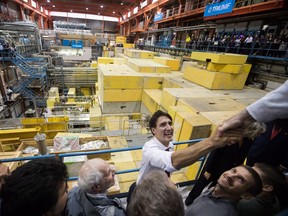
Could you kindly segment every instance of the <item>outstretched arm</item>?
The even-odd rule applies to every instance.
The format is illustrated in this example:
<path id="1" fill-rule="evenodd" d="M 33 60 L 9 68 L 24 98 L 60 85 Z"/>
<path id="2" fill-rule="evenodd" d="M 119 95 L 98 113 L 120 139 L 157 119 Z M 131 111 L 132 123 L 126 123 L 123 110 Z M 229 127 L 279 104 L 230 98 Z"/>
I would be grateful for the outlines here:
<path id="1" fill-rule="evenodd" d="M 239 134 L 239 131 L 234 131 L 232 132 L 223 134 L 223 136 L 221 137 L 215 134 L 210 136 L 210 137 L 199 142 L 187 148 L 183 149 L 173 152 L 171 157 L 172 161 L 172 165 L 177 169 L 179 169 L 192 164 L 196 162 L 199 158 L 205 155 L 211 151 L 217 148 L 219 148 L 232 143 L 236 143 L 240 141 L 241 137 L 242 137 L 240 132 Z"/>

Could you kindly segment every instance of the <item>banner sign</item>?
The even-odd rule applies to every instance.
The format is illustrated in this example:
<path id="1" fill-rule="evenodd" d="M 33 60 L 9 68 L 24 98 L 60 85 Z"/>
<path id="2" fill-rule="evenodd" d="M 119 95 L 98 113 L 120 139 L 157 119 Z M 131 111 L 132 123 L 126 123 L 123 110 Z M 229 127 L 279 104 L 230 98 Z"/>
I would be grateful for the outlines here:
<path id="1" fill-rule="evenodd" d="M 204 14 L 204 18 L 205 17 L 216 15 L 228 13 L 232 12 L 233 8 L 234 8 L 235 0 L 225 0 L 221 1 L 217 0 L 220 2 L 209 4 L 207 4 L 206 7 Z"/>
<path id="2" fill-rule="evenodd" d="M 83 48 L 83 45 L 81 44 L 72 44 L 71 47 L 74 48 Z"/>
<path id="3" fill-rule="evenodd" d="M 159 13 L 160 14 L 156 14 L 154 17 L 154 22 L 159 21 L 163 19 L 163 13 Z"/>

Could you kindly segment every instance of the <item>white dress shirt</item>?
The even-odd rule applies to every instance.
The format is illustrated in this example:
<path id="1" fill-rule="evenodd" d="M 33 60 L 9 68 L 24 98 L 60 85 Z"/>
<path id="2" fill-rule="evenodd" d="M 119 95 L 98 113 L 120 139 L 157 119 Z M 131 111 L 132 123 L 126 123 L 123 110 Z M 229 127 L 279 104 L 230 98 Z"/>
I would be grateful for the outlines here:
<path id="1" fill-rule="evenodd" d="M 169 172 L 173 172 L 177 170 L 172 165 L 172 161 L 171 156 L 174 150 L 174 145 L 170 142 L 168 147 L 165 146 L 161 143 L 154 137 L 152 139 L 144 144 L 142 151 L 142 162 L 141 167 L 137 181 L 137 185 L 141 180 L 143 176 L 144 178 L 150 171 L 159 169 L 165 171 Z M 167 148 L 169 148 L 169 151 L 166 151 Z"/>
<path id="2" fill-rule="evenodd" d="M 278 88 L 273 91 L 270 92 L 260 99 L 247 107 L 246 108 L 249 114 L 257 121 L 262 123 L 264 122 L 268 122 L 272 120 L 280 118 L 280 119 L 287 118 L 288 118 L 288 81 L 285 82 L 285 83 Z"/>

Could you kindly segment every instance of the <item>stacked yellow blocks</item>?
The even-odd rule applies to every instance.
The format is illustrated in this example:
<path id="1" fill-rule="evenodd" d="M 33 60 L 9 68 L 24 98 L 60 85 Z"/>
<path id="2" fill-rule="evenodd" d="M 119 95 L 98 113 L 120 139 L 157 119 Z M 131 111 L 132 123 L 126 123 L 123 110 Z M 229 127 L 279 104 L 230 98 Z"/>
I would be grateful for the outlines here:
<path id="1" fill-rule="evenodd" d="M 221 53 L 194 52 L 193 52 L 192 51 L 191 58 L 199 62 L 197 66 L 187 66 L 184 71 L 184 78 L 205 87 L 209 89 L 243 89 L 247 78 L 251 68 L 251 64 L 246 64 L 247 55 L 241 55 Z"/>
<path id="2" fill-rule="evenodd" d="M 139 113 L 141 104 L 142 92 L 143 80 L 143 76 L 129 68 L 127 65 L 109 64 L 107 65 L 99 64 L 98 69 L 98 75 L 99 101 L 101 106 L 102 114 L 106 114 L 113 113 L 113 114 L 120 113 Z"/>

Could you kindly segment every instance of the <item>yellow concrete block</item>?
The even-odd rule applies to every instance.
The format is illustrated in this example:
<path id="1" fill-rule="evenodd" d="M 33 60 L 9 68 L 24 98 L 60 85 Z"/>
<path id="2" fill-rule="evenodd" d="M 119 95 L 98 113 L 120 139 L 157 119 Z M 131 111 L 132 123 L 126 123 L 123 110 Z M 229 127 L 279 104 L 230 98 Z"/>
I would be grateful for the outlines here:
<path id="1" fill-rule="evenodd" d="M 252 64 L 244 64 L 243 74 L 244 73 L 249 73 L 252 67 Z"/>
<path id="2" fill-rule="evenodd" d="M 211 131 L 210 131 L 212 123 L 204 117 L 198 114 L 190 114 L 190 116 L 185 117 L 183 123 L 180 134 L 179 139 L 179 141 L 192 140 L 192 139 L 205 138 L 209 136 Z M 182 115 L 183 115 L 181 111 L 179 114 Z"/>
<path id="3" fill-rule="evenodd" d="M 142 97 L 142 90 L 140 89 L 121 89 L 119 90 L 115 89 L 108 89 L 103 91 L 103 102 L 118 102 L 125 101 L 130 102 L 141 101 Z"/>
<path id="4" fill-rule="evenodd" d="M 162 95 L 161 104 L 165 110 L 168 110 L 170 106 L 174 106 L 178 104 L 177 103 L 178 99 L 185 98 L 190 98 L 209 97 L 220 96 L 220 94 L 212 92 L 212 91 L 206 89 L 184 88 L 164 88 L 163 91 Z"/>
<path id="5" fill-rule="evenodd" d="M 121 44 L 126 43 L 126 37 L 124 36 L 116 36 L 116 43 L 123 43 Z"/>
<path id="6" fill-rule="evenodd" d="M 97 68 L 98 64 L 98 62 L 96 61 L 92 61 L 90 67 Z"/>
<path id="7" fill-rule="evenodd" d="M 52 109 L 53 108 L 56 101 L 56 97 L 49 97 L 46 102 L 47 104 L 47 108 Z"/>
<path id="8" fill-rule="evenodd" d="M 124 54 L 129 57 L 132 58 L 153 59 L 155 53 L 150 51 L 143 50 L 129 49 L 124 49 Z"/>
<path id="9" fill-rule="evenodd" d="M 130 181 L 128 182 L 120 182 L 119 184 L 120 188 L 120 192 L 123 193 L 128 192 L 130 187 L 135 181 Z M 137 171 L 136 173 L 138 173 Z"/>
<path id="10" fill-rule="evenodd" d="M 127 101 L 124 101 L 120 102 L 99 102 L 101 103 L 102 113 L 105 114 L 123 114 L 139 113 L 140 111 L 141 106 L 141 102 L 139 101 L 131 101 L 125 102 Z"/>
<path id="11" fill-rule="evenodd" d="M 127 60 L 124 58 L 113 58 L 114 65 L 115 64 L 126 64 Z"/>
<path id="12" fill-rule="evenodd" d="M 129 59 L 127 65 L 134 70 L 138 72 L 145 73 L 170 73 L 171 71 L 170 67 L 157 63 L 152 60 L 148 59 Z"/>
<path id="13" fill-rule="evenodd" d="M 184 72 L 183 77 L 186 79 L 205 87 L 209 89 L 243 89 L 244 86 L 249 73 L 248 72 L 244 72 L 239 74 L 233 74 L 217 72 L 213 72 L 201 69 L 194 67 L 187 67 Z"/>
<path id="14" fill-rule="evenodd" d="M 101 109 L 99 104 L 94 104 L 94 106 L 90 108 L 89 112 L 90 120 L 90 127 L 102 127 L 105 125 L 102 122 L 102 116 Z"/>
<path id="15" fill-rule="evenodd" d="M 131 152 L 127 151 L 123 152 L 119 152 L 111 153 L 111 162 L 114 162 L 116 164 L 124 162 L 134 162 L 133 159 L 132 154 L 131 156 Z"/>
<path id="16" fill-rule="evenodd" d="M 181 172 L 176 172 L 172 173 L 171 177 L 171 181 L 174 183 L 177 183 L 184 182 L 188 181 L 188 179 L 183 171 L 179 171 Z"/>
<path id="17" fill-rule="evenodd" d="M 242 111 L 245 107 L 244 105 L 232 99 L 231 97 L 224 96 L 222 97 L 213 97 L 197 98 L 197 100 L 196 100 L 192 98 L 187 98 L 179 99 L 177 105 L 178 106 L 185 106 L 189 108 L 193 111 L 198 113 L 199 112 L 221 111 L 232 111 L 237 110 Z"/>
<path id="18" fill-rule="evenodd" d="M 204 117 L 195 113 L 187 112 L 177 112 L 176 115 L 175 121 L 180 118 L 182 119 L 182 124 L 181 129 L 177 132 L 175 134 L 178 142 L 179 141 L 183 141 L 201 138 L 205 138 L 209 136 L 210 135 L 210 131 L 211 125 L 210 121 L 208 120 Z M 189 145 L 188 144 L 184 144 L 182 145 L 178 145 L 176 149 L 177 150 L 185 148 Z"/>
<path id="19" fill-rule="evenodd" d="M 185 118 L 186 117 L 191 115 L 188 110 L 188 112 L 177 112 L 175 116 L 175 119 L 173 125 L 174 130 L 173 139 L 175 141 L 179 141 L 179 139 L 183 123 L 183 122 Z M 177 145 L 175 149 L 178 150 L 179 145 L 178 147 Z"/>
<path id="20" fill-rule="evenodd" d="M 83 88 L 82 86 L 81 91 L 84 95 L 85 96 L 90 96 L 90 88 Z"/>
<path id="21" fill-rule="evenodd" d="M 103 79 L 104 83 L 104 89 L 124 89 L 122 88 L 129 89 L 141 89 L 143 84 L 143 77 L 141 76 L 133 75 L 129 75 L 127 72 L 125 75 L 125 73 L 121 75 L 123 76 L 117 75 L 119 76 L 108 75 L 104 75 Z"/>
<path id="22" fill-rule="evenodd" d="M 216 92 L 226 96 L 229 96 L 236 101 L 239 102 L 244 105 L 247 106 L 261 98 L 267 94 L 267 91 L 262 90 L 249 87 L 245 86 L 244 89 L 240 90 L 213 90 L 213 92 Z"/>
<path id="23" fill-rule="evenodd" d="M 196 180 L 197 173 L 200 167 L 201 162 L 198 161 L 188 167 L 187 168 L 185 172 L 186 176 L 188 179 L 189 180 Z"/>
<path id="24" fill-rule="evenodd" d="M 114 62 L 112 57 L 98 57 L 98 64 L 113 64 Z"/>
<path id="25" fill-rule="evenodd" d="M 206 69 L 210 71 L 221 72 L 226 73 L 230 73 L 237 74 L 242 73 L 244 69 L 244 65 L 240 65 L 234 64 L 235 65 L 229 64 L 220 64 L 209 62 Z"/>
<path id="26" fill-rule="evenodd" d="M 135 48 L 135 47 L 134 43 L 123 43 L 123 47 L 128 49 Z"/>
<path id="27" fill-rule="evenodd" d="M 124 130 L 129 129 L 129 117 L 127 116 L 110 116 L 105 118 L 105 130 L 107 131 L 111 131 Z"/>
<path id="28" fill-rule="evenodd" d="M 127 173 L 119 175 L 117 175 L 119 180 L 119 182 L 123 183 L 124 182 L 136 181 L 138 177 L 138 176 L 137 172 L 133 172 L 131 173 Z M 115 164 L 117 172 L 118 171 L 119 171 L 131 169 L 135 169 L 136 167 L 135 163 L 130 161 L 131 162 L 125 162 L 117 163 Z"/>
<path id="29" fill-rule="evenodd" d="M 128 145 L 126 141 L 125 137 L 121 136 L 109 136 L 107 137 L 109 144 L 110 148 L 112 149 L 127 148 L 128 146 Z M 132 151 L 131 152 L 132 154 Z"/>
<path id="30" fill-rule="evenodd" d="M 98 57 L 98 64 L 125 64 L 126 60 L 127 59 L 121 58 L 105 57 Z"/>
<path id="31" fill-rule="evenodd" d="M 75 100 L 76 92 L 76 88 L 69 88 L 68 95 L 67 93 L 68 98 L 68 102 L 74 102 Z"/>
<path id="32" fill-rule="evenodd" d="M 149 59 L 153 59 L 154 55 L 154 53 L 152 52 L 141 52 L 140 57 L 140 58 Z"/>
<path id="33" fill-rule="evenodd" d="M 181 84 L 179 84 L 168 78 L 164 78 L 163 83 L 163 88 L 182 88 Z"/>
<path id="34" fill-rule="evenodd" d="M 147 73 L 144 77 L 143 84 L 143 89 L 162 89 L 163 82 L 163 78 L 164 79 L 162 75 L 158 74 L 151 74 L 147 75 Z"/>
<path id="35" fill-rule="evenodd" d="M 211 130 L 214 132 L 217 126 L 217 125 L 221 124 L 224 120 L 228 119 L 233 116 L 240 112 L 237 110 L 234 111 L 225 111 L 207 112 L 201 112 L 200 115 L 201 115 L 211 122 L 212 126 Z"/>
<path id="36" fill-rule="evenodd" d="M 135 151 L 131 151 L 131 156 L 132 154 L 133 159 L 135 162 L 138 161 L 142 161 L 142 150 L 133 150 Z"/>
<path id="37" fill-rule="evenodd" d="M 168 108 L 168 112 L 171 116 L 174 123 L 175 120 L 176 114 L 178 112 L 191 112 L 191 108 L 190 110 L 186 105 L 178 105 L 176 106 L 171 106 Z"/>
<path id="38" fill-rule="evenodd" d="M 48 96 L 49 97 L 55 97 L 59 99 L 59 91 L 58 87 L 52 87 L 49 89 Z"/>
<path id="39" fill-rule="evenodd" d="M 247 55 L 232 54 L 224 53 L 219 53 L 201 52 L 192 52 L 191 57 L 192 59 L 200 61 L 207 61 L 215 63 L 224 64 L 244 64 L 246 61 L 248 57 Z"/>
<path id="40" fill-rule="evenodd" d="M 143 83 L 143 75 L 138 73 L 131 69 L 126 65 L 121 65 L 113 64 L 105 65 L 101 64 L 100 66 L 99 64 L 98 75 L 99 87 L 100 91 L 104 89 L 142 89 Z"/>
<path id="41" fill-rule="evenodd" d="M 172 71 L 173 70 L 177 70 L 175 71 L 179 70 L 180 66 L 180 60 L 178 59 L 169 58 L 165 57 L 154 57 L 154 61 L 158 63 L 163 64 L 170 67 Z"/>
<path id="42" fill-rule="evenodd" d="M 146 107 L 149 111 L 150 113 L 154 113 L 155 112 L 159 109 L 160 109 L 160 105 L 162 94 L 162 90 L 144 90 L 142 96 L 142 102 Z"/>

